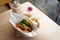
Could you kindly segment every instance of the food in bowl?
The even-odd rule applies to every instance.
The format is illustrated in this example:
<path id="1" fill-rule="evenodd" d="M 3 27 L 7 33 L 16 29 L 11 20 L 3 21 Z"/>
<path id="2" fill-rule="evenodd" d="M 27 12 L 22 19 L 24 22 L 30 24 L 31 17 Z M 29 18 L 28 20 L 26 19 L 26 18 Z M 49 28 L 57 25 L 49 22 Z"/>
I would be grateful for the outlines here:
<path id="1" fill-rule="evenodd" d="M 36 18 L 31 18 L 32 21 L 37 22 L 38 22 Z"/>
<path id="2" fill-rule="evenodd" d="M 30 20 L 28 19 L 23 19 L 23 20 L 17 23 L 16 22 L 16 26 L 22 30 L 22 31 L 27 32 L 31 32 L 33 30 L 33 26 Z"/>
<path id="3" fill-rule="evenodd" d="M 22 14 L 30 18 L 31 16 L 31 14 Z"/>
<path id="4" fill-rule="evenodd" d="M 39 28 L 39 23 L 37 19 L 35 18 L 31 18 L 31 20 L 37 23 L 37 28 Z"/>

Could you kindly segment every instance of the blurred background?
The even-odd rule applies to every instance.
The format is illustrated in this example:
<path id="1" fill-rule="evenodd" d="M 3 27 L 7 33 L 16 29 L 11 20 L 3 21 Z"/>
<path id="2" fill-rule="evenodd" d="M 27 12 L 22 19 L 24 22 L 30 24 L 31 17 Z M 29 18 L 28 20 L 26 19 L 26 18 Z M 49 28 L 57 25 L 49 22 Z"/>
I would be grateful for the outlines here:
<path id="1" fill-rule="evenodd" d="M 20 3 L 23 3 L 29 1 L 40 10 L 49 17 L 59 25 L 60 25 L 60 13 L 59 15 L 60 11 L 60 2 L 57 0 L 19 0 Z M 0 13 L 5 11 L 11 9 L 9 5 L 9 2 L 13 2 L 15 0 L 0 0 Z"/>

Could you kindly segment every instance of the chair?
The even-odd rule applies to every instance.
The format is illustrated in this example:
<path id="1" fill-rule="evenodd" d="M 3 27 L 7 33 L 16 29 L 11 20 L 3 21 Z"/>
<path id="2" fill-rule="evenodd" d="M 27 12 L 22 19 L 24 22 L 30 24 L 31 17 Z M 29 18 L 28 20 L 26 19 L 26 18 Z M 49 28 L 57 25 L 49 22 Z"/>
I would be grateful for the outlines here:
<path id="1" fill-rule="evenodd" d="M 9 4 L 10 0 L 0 0 L 0 6 L 7 4 Z"/>
<path id="2" fill-rule="evenodd" d="M 60 0 L 56 0 L 58 1 L 57 10 L 56 9 L 57 14 L 55 22 L 57 22 L 58 16 L 59 18 L 60 10 Z"/>

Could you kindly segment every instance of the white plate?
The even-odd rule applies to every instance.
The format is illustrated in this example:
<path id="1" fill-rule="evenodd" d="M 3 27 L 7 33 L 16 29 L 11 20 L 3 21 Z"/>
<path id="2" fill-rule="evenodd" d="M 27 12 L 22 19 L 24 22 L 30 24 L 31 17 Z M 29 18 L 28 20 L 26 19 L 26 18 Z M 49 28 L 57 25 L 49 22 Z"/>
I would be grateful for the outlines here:
<path id="1" fill-rule="evenodd" d="M 40 30 L 38 29 L 31 31 L 33 32 L 27 32 L 29 33 L 24 32 L 18 28 L 16 26 L 17 21 L 20 21 L 25 18 L 29 18 L 28 17 L 24 15 L 11 12 L 10 11 L 10 16 L 9 20 L 11 24 L 12 24 L 14 28 L 20 32 L 26 37 L 33 37 L 37 36 L 40 32 Z M 31 17 L 36 17 L 37 19 L 37 16 L 33 16 Z"/>

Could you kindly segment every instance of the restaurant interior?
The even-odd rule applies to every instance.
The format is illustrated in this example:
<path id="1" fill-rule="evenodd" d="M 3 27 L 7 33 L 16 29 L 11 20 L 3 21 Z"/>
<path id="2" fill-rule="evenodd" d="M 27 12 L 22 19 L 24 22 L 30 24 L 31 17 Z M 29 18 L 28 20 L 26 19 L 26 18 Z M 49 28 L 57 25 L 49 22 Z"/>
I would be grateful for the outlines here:
<path id="1" fill-rule="evenodd" d="M 0 0 L 0 40 L 60 40 L 60 0 Z"/>

